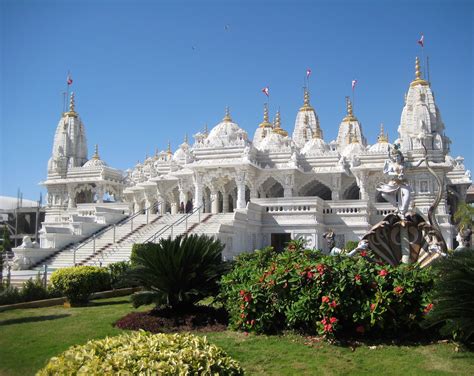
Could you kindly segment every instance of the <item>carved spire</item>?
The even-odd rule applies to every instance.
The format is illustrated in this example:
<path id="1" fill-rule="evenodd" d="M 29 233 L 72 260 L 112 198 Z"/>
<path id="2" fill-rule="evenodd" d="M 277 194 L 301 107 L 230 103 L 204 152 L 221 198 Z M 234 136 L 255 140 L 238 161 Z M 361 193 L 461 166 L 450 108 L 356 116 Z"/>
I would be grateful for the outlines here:
<path id="1" fill-rule="evenodd" d="M 388 143 L 388 132 L 386 135 L 384 132 L 384 127 L 382 122 L 380 125 L 380 130 L 379 134 L 377 138 L 377 142 L 380 143 Z"/>
<path id="2" fill-rule="evenodd" d="M 98 148 L 98 144 L 95 144 L 95 149 L 94 154 L 92 158 L 92 159 L 99 160 L 100 158 Z"/>
<path id="3" fill-rule="evenodd" d="M 232 122 L 232 117 L 231 119 L 229 107 L 226 107 L 225 114 L 225 115 L 223 119 L 224 122 Z"/>
<path id="4" fill-rule="evenodd" d="M 278 110 L 276 114 L 275 122 L 275 126 L 273 132 L 285 137 L 288 136 L 288 132 L 285 130 L 281 128 L 281 121 L 280 110 Z"/>
<path id="5" fill-rule="evenodd" d="M 314 111 L 314 108 L 311 106 L 310 101 L 310 94 L 306 87 L 304 87 L 304 101 L 303 105 L 300 109 L 300 111 Z"/>
<path id="6" fill-rule="evenodd" d="M 357 121 L 357 119 L 353 114 L 353 110 L 352 103 L 349 97 L 347 95 L 346 98 L 346 115 L 343 120 L 345 122 Z"/>
<path id="7" fill-rule="evenodd" d="M 188 135 L 189 134 L 185 133 L 184 142 L 186 144 L 188 144 Z"/>
<path id="8" fill-rule="evenodd" d="M 428 85 L 428 82 L 424 80 L 421 76 L 420 64 L 419 59 L 420 58 L 416 57 L 415 68 L 415 80 L 411 82 L 410 86 L 423 85 Z"/>
<path id="9" fill-rule="evenodd" d="M 67 116 L 72 117 L 77 117 L 77 113 L 75 111 L 75 94 L 76 93 L 72 92 L 70 98 L 69 109 L 70 110 L 63 115 Z"/>
<path id="10" fill-rule="evenodd" d="M 272 125 L 269 121 L 269 119 L 268 106 L 266 102 L 264 105 L 264 108 L 263 121 L 264 122 L 260 123 L 259 127 L 262 128 L 272 127 Z"/>
<path id="11" fill-rule="evenodd" d="M 167 153 L 169 156 L 172 155 L 171 146 L 170 141 L 168 141 Z"/>

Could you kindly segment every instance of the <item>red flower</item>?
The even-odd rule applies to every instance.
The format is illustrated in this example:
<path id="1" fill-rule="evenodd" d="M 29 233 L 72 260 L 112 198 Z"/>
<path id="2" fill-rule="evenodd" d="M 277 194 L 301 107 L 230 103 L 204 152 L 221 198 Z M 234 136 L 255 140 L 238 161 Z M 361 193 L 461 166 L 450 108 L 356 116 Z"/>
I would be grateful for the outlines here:
<path id="1" fill-rule="evenodd" d="M 314 276 L 312 272 L 310 271 L 308 271 L 307 274 L 307 278 L 309 279 L 313 279 L 313 275 Z"/>
<path id="2" fill-rule="evenodd" d="M 244 290 L 240 290 L 240 294 L 241 296 L 245 295 L 245 291 Z"/>
<path id="3" fill-rule="evenodd" d="M 243 310 L 245 309 L 245 305 L 242 304 L 240 307 L 242 311 Z"/>
<path id="4" fill-rule="evenodd" d="M 362 325 L 358 325 L 356 328 L 356 332 L 360 334 L 364 334 L 365 332 L 365 327 Z"/>
<path id="5" fill-rule="evenodd" d="M 330 319 L 330 323 L 333 324 L 337 322 L 339 320 L 335 317 L 331 317 Z"/>
<path id="6" fill-rule="evenodd" d="M 360 274 L 356 274 L 354 278 L 356 281 L 360 281 L 361 279 L 361 278 Z"/>
<path id="7" fill-rule="evenodd" d="M 330 307 L 335 308 L 336 308 L 338 304 L 337 303 L 336 301 L 332 301 L 329 305 Z"/>
<path id="8" fill-rule="evenodd" d="M 324 325 L 328 324 L 327 323 L 326 317 L 325 319 L 324 317 L 322 321 L 321 319 L 321 323 Z"/>
<path id="9" fill-rule="evenodd" d="M 379 276 L 380 276 L 384 277 L 388 275 L 388 271 L 386 269 L 382 269 L 381 271 L 380 269 Z"/>
<path id="10" fill-rule="evenodd" d="M 243 312 L 240 316 L 241 318 L 245 318 L 246 316 L 245 312 L 244 314 Z"/>
<path id="11" fill-rule="evenodd" d="M 433 307 L 433 303 L 429 303 L 425 308 L 424 311 L 425 314 L 429 313 L 431 311 Z"/>
<path id="12" fill-rule="evenodd" d="M 372 303 L 370 306 L 370 310 L 373 311 L 375 310 L 376 306 L 376 304 Z"/>
<path id="13" fill-rule="evenodd" d="M 324 331 L 327 332 L 332 332 L 333 330 L 332 324 L 327 324 L 325 325 L 324 326 Z"/>
<path id="14" fill-rule="evenodd" d="M 253 318 L 250 322 L 250 324 L 252 327 L 255 323 L 255 321 Z"/>
<path id="15" fill-rule="evenodd" d="M 317 266 L 317 270 L 320 275 L 323 275 L 325 272 L 325 266 L 322 264 L 318 264 Z"/>
<path id="16" fill-rule="evenodd" d="M 244 297 L 244 301 L 246 302 L 250 302 L 252 299 L 251 293 L 247 293 Z"/>
<path id="17" fill-rule="evenodd" d="M 367 252 L 364 250 L 360 252 L 360 256 L 365 257 L 367 256 Z"/>
<path id="18" fill-rule="evenodd" d="M 404 290 L 403 287 L 399 286 L 397 286 L 394 288 L 394 292 L 399 295 L 403 293 Z"/>
<path id="19" fill-rule="evenodd" d="M 322 303 L 329 303 L 330 299 L 328 296 L 323 296 L 322 299 Z"/>

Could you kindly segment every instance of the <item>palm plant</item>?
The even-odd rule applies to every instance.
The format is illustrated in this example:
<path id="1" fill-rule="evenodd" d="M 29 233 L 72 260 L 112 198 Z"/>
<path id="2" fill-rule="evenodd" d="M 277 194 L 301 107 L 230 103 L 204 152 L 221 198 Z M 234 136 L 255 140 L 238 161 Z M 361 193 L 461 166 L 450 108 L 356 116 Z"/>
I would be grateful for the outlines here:
<path id="1" fill-rule="evenodd" d="M 219 241 L 204 235 L 192 235 L 190 236 L 179 236 L 174 239 L 169 238 L 160 240 L 157 244 L 149 243 L 135 245 L 131 258 L 132 268 L 128 275 L 133 281 L 144 287 L 144 291 L 134 294 L 132 298 L 135 307 L 146 304 L 166 305 L 175 310 L 186 310 L 205 297 L 218 293 L 218 281 L 227 269 L 227 265 L 222 259 L 223 244 Z"/>
<path id="2" fill-rule="evenodd" d="M 433 303 L 433 308 L 427 316 L 427 326 L 441 325 L 441 334 L 446 335 L 453 335 L 454 339 L 459 340 L 464 343 L 468 343 L 474 341 L 474 252 L 468 250 L 458 252 L 436 264 L 434 267 L 438 275 L 434 288 Z"/>

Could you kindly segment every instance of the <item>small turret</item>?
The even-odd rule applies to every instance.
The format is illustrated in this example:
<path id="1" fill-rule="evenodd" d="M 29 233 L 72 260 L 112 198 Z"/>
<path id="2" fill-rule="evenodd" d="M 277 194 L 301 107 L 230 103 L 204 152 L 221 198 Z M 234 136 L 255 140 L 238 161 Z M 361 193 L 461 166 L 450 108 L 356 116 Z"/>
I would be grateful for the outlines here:
<path id="1" fill-rule="evenodd" d="M 282 128 L 281 127 L 281 122 L 280 111 L 278 110 L 276 114 L 275 122 L 275 126 L 274 127 L 273 132 L 278 134 L 284 137 L 286 137 L 288 136 L 288 132 Z"/>

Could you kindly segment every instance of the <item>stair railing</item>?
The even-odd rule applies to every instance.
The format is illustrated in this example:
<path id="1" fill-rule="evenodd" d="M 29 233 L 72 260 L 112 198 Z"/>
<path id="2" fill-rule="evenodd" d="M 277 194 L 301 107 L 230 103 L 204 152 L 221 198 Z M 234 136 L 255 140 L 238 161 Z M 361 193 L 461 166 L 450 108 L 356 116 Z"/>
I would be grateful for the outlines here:
<path id="1" fill-rule="evenodd" d="M 86 245 L 92 242 L 93 244 L 93 254 L 96 250 L 95 244 L 96 246 L 96 237 L 104 235 L 109 231 L 113 231 L 113 243 L 115 243 L 116 231 L 116 226 L 123 226 L 129 222 L 131 223 L 131 231 L 133 231 L 133 220 L 138 216 L 144 213 L 148 214 L 147 215 L 147 224 L 149 220 L 149 211 L 151 210 L 158 209 L 164 202 L 157 202 L 146 209 L 141 210 L 129 217 L 118 223 L 112 226 L 108 226 L 94 234 L 89 238 L 78 246 L 74 246 L 73 251 L 73 266 L 76 266 L 76 255 L 77 251 Z"/>
<path id="2" fill-rule="evenodd" d="M 167 231 L 170 230 L 170 237 L 173 238 L 173 233 L 174 227 L 184 222 L 185 222 L 185 226 L 186 232 L 188 229 L 188 218 L 197 212 L 198 214 L 198 223 L 202 222 L 201 221 L 201 211 L 204 207 L 204 203 L 198 207 L 194 209 L 189 213 L 188 213 L 183 217 L 179 218 L 171 224 L 167 225 L 156 232 L 143 242 L 144 243 L 152 242 L 155 243 L 157 239 Z M 209 203 L 213 203 L 211 199 Z"/>

